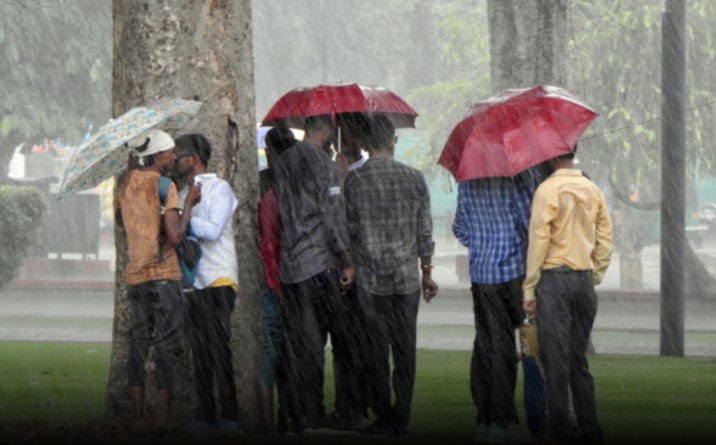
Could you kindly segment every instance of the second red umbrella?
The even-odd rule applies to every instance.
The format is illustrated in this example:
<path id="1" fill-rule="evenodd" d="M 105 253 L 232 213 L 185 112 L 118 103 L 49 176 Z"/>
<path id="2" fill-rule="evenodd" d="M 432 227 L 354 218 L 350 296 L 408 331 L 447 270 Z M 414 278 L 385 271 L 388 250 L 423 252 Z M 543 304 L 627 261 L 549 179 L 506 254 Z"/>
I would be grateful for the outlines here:
<path id="1" fill-rule="evenodd" d="M 557 156 L 570 152 L 581 135 L 598 114 L 568 90 L 558 87 L 541 85 L 531 88 L 505 90 L 487 99 L 474 104 L 465 116 L 452 131 L 444 147 L 438 162 L 451 172 L 457 181 L 489 177 L 511 177 L 530 167 Z"/>
<path id="2" fill-rule="evenodd" d="M 324 115 L 333 116 L 344 113 L 382 114 L 389 118 L 397 128 L 414 128 L 417 115 L 414 109 L 396 94 L 385 88 L 352 83 L 350 84 L 325 84 L 309 87 L 298 88 L 290 91 L 280 98 L 271 108 L 261 122 L 261 126 L 285 126 L 293 128 L 304 128 L 304 119 L 311 116 Z"/>

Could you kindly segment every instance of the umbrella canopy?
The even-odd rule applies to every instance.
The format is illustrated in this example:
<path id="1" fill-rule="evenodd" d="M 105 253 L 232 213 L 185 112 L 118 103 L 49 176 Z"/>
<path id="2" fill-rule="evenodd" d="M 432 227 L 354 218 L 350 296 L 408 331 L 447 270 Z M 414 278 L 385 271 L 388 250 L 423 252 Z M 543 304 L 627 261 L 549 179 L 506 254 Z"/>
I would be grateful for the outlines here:
<path id="1" fill-rule="evenodd" d="M 290 91 L 280 98 L 271 108 L 263 119 L 261 126 L 283 126 L 304 129 L 304 118 L 320 115 L 328 115 L 333 116 L 344 113 L 353 113 L 380 114 L 390 118 L 397 128 L 414 128 L 417 115 L 414 109 L 396 94 L 385 88 L 353 83 L 349 84 L 323 84 L 310 87 L 298 88 Z"/>
<path id="2" fill-rule="evenodd" d="M 571 92 L 559 87 L 541 85 L 531 88 L 505 90 L 472 106 L 466 115 L 451 132 L 440 156 L 438 163 L 451 172 L 457 181 L 489 177 L 511 177 L 530 167 L 573 150 L 575 143 L 598 114 Z"/>
<path id="3" fill-rule="evenodd" d="M 154 128 L 169 131 L 181 129 L 189 120 L 195 116 L 201 106 L 201 102 L 181 99 L 160 99 L 145 106 L 133 108 L 122 115 L 101 127 L 84 143 L 76 149 L 65 171 L 59 192 L 58 198 L 91 188 L 120 173 L 126 168 L 129 149 L 126 145 L 129 141 Z"/>

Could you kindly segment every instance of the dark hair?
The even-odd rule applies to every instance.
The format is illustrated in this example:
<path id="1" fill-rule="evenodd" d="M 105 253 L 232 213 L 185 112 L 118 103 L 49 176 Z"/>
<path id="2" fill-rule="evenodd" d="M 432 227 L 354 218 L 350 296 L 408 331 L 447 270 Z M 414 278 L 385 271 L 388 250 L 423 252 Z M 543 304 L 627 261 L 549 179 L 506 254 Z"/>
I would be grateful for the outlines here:
<path id="1" fill-rule="evenodd" d="M 186 155 L 194 155 L 198 156 L 203 165 L 206 167 L 211 157 L 212 148 L 207 138 L 201 134 L 196 133 L 179 136 L 175 141 L 175 152 L 177 156 Z"/>
<path id="2" fill-rule="evenodd" d="M 319 130 L 327 127 L 332 128 L 332 120 L 330 115 L 317 115 L 315 116 L 310 116 L 305 119 L 305 126 L 306 130 Z"/>
<path id="3" fill-rule="evenodd" d="M 136 166 L 140 168 L 151 167 L 155 162 L 156 154 L 149 155 L 141 157 L 141 154 L 148 149 L 150 139 L 148 136 L 143 144 L 134 148 L 130 155 L 133 159 Z"/>
<path id="4" fill-rule="evenodd" d="M 573 149 L 571 152 L 565 153 L 556 157 L 556 159 L 561 160 L 565 160 L 574 159 L 576 151 L 577 151 L 577 144 L 576 142 Z"/>
<path id="5" fill-rule="evenodd" d="M 266 147 L 278 156 L 297 142 L 292 131 L 286 127 L 274 127 L 268 131 L 265 137 Z"/>
<path id="6" fill-rule="evenodd" d="M 350 131 L 359 133 L 366 136 L 370 130 L 369 118 L 364 113 L 343 113 L 336 116 L 336 121 L 339 126 Z"/>
<path id="7" fill-rule="evenodd" d="M 389 118 L 381 115 L 371 116 L 368 120 L 369 124 L 369 131 L 366 138 L 366 144 L 369 149 L 374 150 L 381 150 L 385 149 L 392 139 L 395 133 L 395 126 Z"/>

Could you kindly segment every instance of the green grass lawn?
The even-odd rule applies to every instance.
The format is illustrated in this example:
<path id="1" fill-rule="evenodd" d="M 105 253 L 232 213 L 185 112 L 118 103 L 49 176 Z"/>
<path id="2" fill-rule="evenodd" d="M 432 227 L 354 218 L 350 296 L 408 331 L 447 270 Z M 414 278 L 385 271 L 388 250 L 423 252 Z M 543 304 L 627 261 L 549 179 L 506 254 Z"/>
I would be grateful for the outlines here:
<path id="1" fill-rule="evenodd" d="M 716 361 L 712 359 L 686 359 L 645 356 L 597 356 L 590 356 L 590 366 L 596 383 L 598 412 L 608 443 L 690 443 L 695 440 L 710 443 L 716 436 Z M 104 405 L 104 393 L 108 372 L 110 344 L 83 343 L 0 342 L 0 425 L 21 422 L 84 422 L 100 420 Z M 470 353 L 462 351 L 419 350 L 417 375 L 409 437 L 438 438 L 449 435 L 452 442 L 470 443 L 474 433 L 474 413 L 469 390 L 469 371 Z M 324 442 L 365 443 L 366 436 L 328 435 Z M 326 406 L 332 406 L 333 395 L 331 366 L 327 366 L 326 393 Z M 521 374 L 517 392 L 518 410 L 522 413 Z M 297 437 L 289 438 L 273 438 L 272 442 L 297 442 Z M 407 439 L 392 439 L 404 443 L 412 443 Z"/>
<path id="2" fill-rule="evenodd" d="M 105 389 L 107 381 L 110 352 L 110 345 L 106 343 L 54 343 L 32 342 L 0 342 L 0 422 L 37 421 L 83 421 L 97 419 L 103 410 Z"/>

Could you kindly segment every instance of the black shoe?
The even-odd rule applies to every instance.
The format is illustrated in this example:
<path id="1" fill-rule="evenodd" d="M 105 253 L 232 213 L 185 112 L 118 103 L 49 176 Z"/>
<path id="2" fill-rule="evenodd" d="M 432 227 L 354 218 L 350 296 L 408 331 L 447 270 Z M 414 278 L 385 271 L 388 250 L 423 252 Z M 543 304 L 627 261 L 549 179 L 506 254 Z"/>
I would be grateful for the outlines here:
<path id="1" fill-rule="evenodd" d="M 375 422 L 366 428 L 358 431 L 365 434 L 391 436 L 396 434 L 395 428 L 393 426 L 389 426 Z"/>
<path id="2" fill-rule="evenodd" d="M 357 412 L 351 412 L 346 415 L 341 415 L 335 411 L 331 416 L 331 417 L 337 429 L 344 431 L 359 431 L 369 427 L 369 420 L 367 415 Z"/>
<path id="3" fill-rule="evenodd" d="M 311 430 L 326 429 L 337 430 L 338 428 L 336 421 L 330 416 L 325 415 L 317 419 L 316 419 L 309 423 L 306 429 Z"/>

